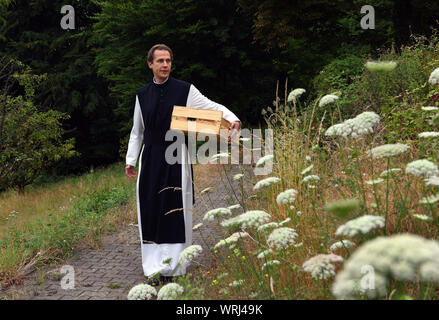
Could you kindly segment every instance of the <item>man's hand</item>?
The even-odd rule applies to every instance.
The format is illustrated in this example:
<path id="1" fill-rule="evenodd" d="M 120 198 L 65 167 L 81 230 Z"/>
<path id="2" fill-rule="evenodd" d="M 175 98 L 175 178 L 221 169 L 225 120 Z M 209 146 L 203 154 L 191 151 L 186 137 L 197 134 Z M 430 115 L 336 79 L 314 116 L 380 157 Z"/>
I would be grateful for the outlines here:
<path id="1" fill-rule="evenodd" d="M 131 178 L 135 178 L 137 176 L 135 172 L 134 171 L 134 167 L 130 165 L 126 165 L 125 170 L 126 176 L 127 176 Z"/>
<path id="2" fill-rule="evenodd" d="M 228 142 L 232 141 L 231 140 L 231 135 L 232 135 L 234 130 L 236 130 L 236 132 L 239 132 L 241 124 L 241 122 L 239 121 L 236 121 L 232 122 L 229 128 L 229 133 L 230 133 L 228 137 Z"/>

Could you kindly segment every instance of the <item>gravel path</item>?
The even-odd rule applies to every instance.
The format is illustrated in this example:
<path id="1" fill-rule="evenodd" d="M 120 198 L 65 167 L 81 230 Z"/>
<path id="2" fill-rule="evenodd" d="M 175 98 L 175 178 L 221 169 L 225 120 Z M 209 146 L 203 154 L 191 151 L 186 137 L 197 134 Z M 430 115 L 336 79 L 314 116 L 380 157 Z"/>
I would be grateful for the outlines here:
<path id="1" fill-rule="evenodd" d="M 140 246 L 138 228 L 137 224 L 132 224 L 118 232 L 105 236 L 99 249 L 87 248 L 76 249 L 71 257 L 60 265 L 35 271 L 28 275 L 22 284 L 9 287 L 8 289 L 0 292 L 0 299 L 53 300 L 113 300 L 126 299 L 129 290 L 135 285 L 145 280 L 141 264 Z M 203 248 L 203 253 L 196 261 L 201 263 L 205 268 L 210 268 L 213 263 L 209 250 L 220 238 L 216 224 L 209 224 L 202 220 L 205 212 L 213 208 L 229 206 L 238 202 L 231 199 L 233 193 L 227 179 L 223 168 L 219 165 L 209 165 L 208 174 L 197 175 L 198 166 L 194 166 L 195 186 L 195 197 L 196 201 L 193 216 L 193 225 L 203 222 L 202 228 L 193 232 L 193 244 L 200 244 Z M 246 172 L 247 177 L 252 175 L 252 168 L 248 166 L 229 165 L 227 176 L 234 187 L 235 192 L 239 189 L 237 181 L 233 181 L 233 175 L 239 173 L 243 168 Z M 61 283 L 67 275 L 72 275 L 74 271 L 74 289 L 61 289 Z M 61 271 L 62 267 L 67 265 L 73 267 L 67 274 Z M 194 268 L 202 268 L 197 264 L 193 264 L 186 272 L 193 273 Z M 211 192 L 200 195 L 201 190 L 211 186 Z M 245 185 L 247 192 L 249 186 Z"/>

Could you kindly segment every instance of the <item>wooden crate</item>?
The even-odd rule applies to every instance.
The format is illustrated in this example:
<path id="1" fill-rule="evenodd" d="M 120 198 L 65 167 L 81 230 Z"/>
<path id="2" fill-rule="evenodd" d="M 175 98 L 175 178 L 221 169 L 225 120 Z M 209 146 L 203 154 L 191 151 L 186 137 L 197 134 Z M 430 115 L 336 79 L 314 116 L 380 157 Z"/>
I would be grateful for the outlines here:
<path id="1" fill-rule="evenodd" d="M 189 132 L 203 133 L 207 134 L 216 135 L 218 139 L 227 139 L 227 136 L 220 136 L 220 129 L 229 129 L 231 123 L 222 117 L 222 111 L 216 110 L 197 109 L 180 106 L 174 106 L 172 115 L 172 119 L 170 129 L 183 131 L 186 135 Z"/>

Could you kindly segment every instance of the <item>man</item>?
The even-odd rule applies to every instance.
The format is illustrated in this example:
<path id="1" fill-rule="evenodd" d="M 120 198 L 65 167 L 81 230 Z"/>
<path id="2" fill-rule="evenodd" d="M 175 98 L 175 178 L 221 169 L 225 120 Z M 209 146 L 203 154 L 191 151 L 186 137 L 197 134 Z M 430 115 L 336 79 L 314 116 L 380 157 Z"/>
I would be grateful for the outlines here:
<path id="1" fill-rule="evenodd" d="M 152 277 L 160 272 L 160 282 L 167 282 L 172 280 L 172 276 L 185 274 L 186 266 L 178 264 L 180 252 L 192 244 L 192 209 L 194 201 L 193 178 L 193 173 L 187 146 L 187 136 L 182 147 L 181 158 L 177 163 L 169 164 L 165 158 L 166 148 L 174 142 L 165 140 L 166 133 L 170 127 L 173 105 L 186 106 L 192 108 L 210 109 L 223 111 L 223 117 L 231 123 L 230 129 L 240 130 L 240 120 L 230 111 L 225 107 L 210 100 L 201 94 L 192 84 L 170 77 L 173 55 L 171 49 L 164 44 L 154 45 L 149 51 L 147 58 L 148 66 L 153 72 L 153 81 L 137 90 L 133 124 L 126 157 L 126 175 L 132 178 L 136 177 L 134 169 L 140 151 L 139 169 L 137 183 L 137 207 L 141 247 L 143 271 L 150 285 L 159 285 L 159 281 Z M 142 148 L 142 137 L 145 143 Z"/>

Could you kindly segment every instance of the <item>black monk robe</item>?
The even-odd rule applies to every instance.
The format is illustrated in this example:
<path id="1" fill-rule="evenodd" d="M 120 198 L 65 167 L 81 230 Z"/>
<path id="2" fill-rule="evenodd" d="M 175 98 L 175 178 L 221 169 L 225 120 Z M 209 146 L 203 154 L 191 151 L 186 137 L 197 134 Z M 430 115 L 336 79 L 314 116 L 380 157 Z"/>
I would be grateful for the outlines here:
<path id="1" fill-rule="evenodd" d="M 193 171 L 192 164 L 167 164 L 165 157 L 166 148 L 174 141 L 165 141 L 165 135 L 170 126 L 173 108 L 174 105 L 184 106 L 201 109 L 219 110 L 223 112 L 223 117 L 230 122 L 239 121 L 235 114 L 223 106 L 210 100 L 201 94 L 192 84 L 169 77 L 164 83 L 158 84 L 152 82 L 137 90 L 136 102 L 133 125 L 130 137 L 126 159 L 126 164 L 135 166 L 142 144 L 142 137 L 144 142 L 143 150 L 141 154 L 137 187 L 137 198 L 139 225 L 144 246 L 154 243 L 159 245 L 174 244 L 183 244 L 187 247 L 192 240 L 192 228 L 185 225 L 185 213 L 189 222 L 192 221 L 190 210 L 183 212 L 183 194 L 185 194 L 186 205 L 189 200 L 186 196 L 191 193 L 192 203 L 195 202 L 193 182 Z M 147 265 L 153 265 L 151 259 Z M 185 142 L 187 148 L 187 136 Z M 144 274 L 150 274 L 146 270 Z M 191 159 L 188 152 L 187 157 Z M 188 174 L 190 169 L 191 175 Z"/>
<path id="2" fill-rule="evenodd" d="M 170 127 L 173 105 L 186 106 L 190 84 L 170 77 L 164 84 L 150 83 L 136 91 L 139 101 L 144 124 L 144 149 L 141 160 L 141 170 L 139 178 L 139 193 L 142 233 L 143 241 L 158 243 L 185 243 L 185 233 L 182 194 L 182 167 L 181 163 L 168 164 L 165 158 L 165 150 L 173 141 L 165 141 L 165 136 Z M 192 182 L 193 203 L 195 203 L 194 191 Z"/>

